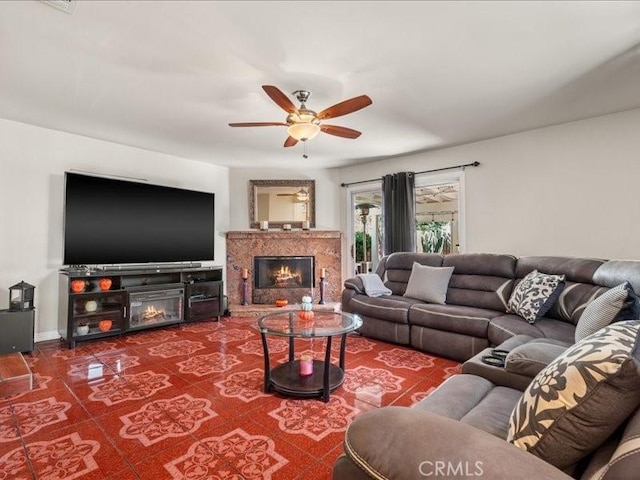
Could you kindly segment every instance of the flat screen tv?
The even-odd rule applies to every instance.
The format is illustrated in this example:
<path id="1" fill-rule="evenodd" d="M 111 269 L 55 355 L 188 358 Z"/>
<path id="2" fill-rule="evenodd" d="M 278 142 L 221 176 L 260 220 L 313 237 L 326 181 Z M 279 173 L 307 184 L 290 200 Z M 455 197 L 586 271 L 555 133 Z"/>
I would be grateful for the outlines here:
<path id="1" fill-rule="evenodd" d="M 63 264 L 68 265 L 98 265 L 206 261 L 214 259 L 214 193 L 209 193 L 69 172 L 65 172 L 64 235 L 64 249 Z"/>

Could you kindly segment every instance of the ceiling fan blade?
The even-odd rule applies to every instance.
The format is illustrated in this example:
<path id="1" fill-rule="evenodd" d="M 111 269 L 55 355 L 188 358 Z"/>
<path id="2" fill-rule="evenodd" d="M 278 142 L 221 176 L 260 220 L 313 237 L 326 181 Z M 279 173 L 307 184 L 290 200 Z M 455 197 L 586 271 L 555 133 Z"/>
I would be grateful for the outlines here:
<path id="1" fill-rule="evenodd" d="M 352 139 L 358 138 L 361 134 L 361 132 L 345 127 L 330 125 L 319 125 L 322 132 L 341 137 Z"/>
<path id="2" fill-rule="evenodd" d="M 278 122 L 247 122 L 243 123 L 229 123 L 229 126 L 234 127 L 250 127 L 271 126 L 287 126 L 287 124 L 286 123 Z"/>
<path id="3" fill-rule="evenodd" d="M 297 108 L 285 94 L 281 90 L 274 86 L 268 85 L 263 85 L 262 88 L 273 101 L 284 110 L 288 113 L 292 113 L 297 112 Z"/>
<path id="4" fill-rule="evenodd" d="M 299 142 L 296 139 L 290 136 L 285 140 L 284 147 L 291 147 L 297 144 Z"/>
<path id="5" fill-rule="evenodd" d="M 318 113 L 317 117 L 322 120 L 342 116 L 359 110 L 372 104 L 372 100 L 366 95 L 362 95 L 344 101 L 327 108 Z"/>

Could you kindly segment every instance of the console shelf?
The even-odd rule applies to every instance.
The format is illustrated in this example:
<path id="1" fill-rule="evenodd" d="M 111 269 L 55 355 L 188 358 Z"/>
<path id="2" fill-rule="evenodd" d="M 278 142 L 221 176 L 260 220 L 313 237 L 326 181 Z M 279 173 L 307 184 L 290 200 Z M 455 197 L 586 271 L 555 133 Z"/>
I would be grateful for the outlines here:
<path id="1" fill-rule="evenodd" d="M 222 267 L 178 267 L 164 268 L 153 266 L 137 266 L 130 269 L 113 267 L 105 269 L 64 269 L 60 271 L 58 332 L 71 349 L 75 347 L 76 342 L 124 334 L 145 329 L 214 318 L 219 320 L 223 306 Z"/>

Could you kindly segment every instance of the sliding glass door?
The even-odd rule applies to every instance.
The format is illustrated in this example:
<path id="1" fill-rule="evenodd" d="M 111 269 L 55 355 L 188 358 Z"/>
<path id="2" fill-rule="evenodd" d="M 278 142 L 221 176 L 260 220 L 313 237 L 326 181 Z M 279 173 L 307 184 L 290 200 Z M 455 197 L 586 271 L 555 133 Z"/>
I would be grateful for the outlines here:
<path id="1" fill-rule="evenodd" d="M 445 254 L 463 252 L 465 243 L 464 224 L 464 171 L 443 174 L 417 176 L 415 190 L 416 203 L 415 207 L 416 217 L 416 250 L 420 252 L 432 252 Z M 381 182 L 372 182 L 365 185 L 349 187 L 348 194 L 349 201 L 348 216 L 348 263 L 349 272 L 353 275 L 361 273 L 374 272 L 382 255 L 383 235 L 383 216 Z"/>

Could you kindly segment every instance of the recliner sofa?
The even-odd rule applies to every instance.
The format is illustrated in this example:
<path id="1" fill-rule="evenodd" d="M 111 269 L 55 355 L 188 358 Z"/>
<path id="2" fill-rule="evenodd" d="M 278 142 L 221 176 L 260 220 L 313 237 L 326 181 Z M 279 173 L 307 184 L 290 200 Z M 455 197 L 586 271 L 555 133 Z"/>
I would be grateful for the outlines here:
<path id="1" fill-rule="evenodd" d="M 334 463 L 333 480 L 447 478 L 533 479 L 630 480 L 637 478 L 640 461 L 640 352 L 638 333 L 631 349 L 632 364 L 627 372 L 633 378 L 614 393 L 601 398 L 599 415 L 594 422 L 590 411 L 578 415 L 578 425 L 592 425 L 585 431 L 603 435 L 576 463 L 562 469 L 508 442 L 509 422 L 523 398 L 523 390 L 546 396 L 541 386 L 554 384 L 555 374 L 569 371 L 554 364 L 564 356 L 570 359 L 574 351 L 591 353 L 600 349 L 582 346 L 594 335 L 574 345 L 576 325 L 589 302 L 627 280 L 637 293 L 640 288 L 640 262 L 559 257 L 514 257 L 509 255 L 467 254 L 443 256 L 431 254 L 397 253 L 382 260 L 377 272 L 394 294 L 386 297 L 367 297 L 360 278 L 347 279 L 343 296 L 343 309 L 363 316 L 362 334 L 464 361 L 463 373 L 450 378 L 428 396 L 411 407 L 381 407 L 358 416 L 347 429 L 344 445 L 345 453 Z M 517 315 L 506 313 L 506 306 L 515 284 L 534 268 L 548 274 L 564 274 L 567 282 L 560 296 L 545 316 L 531 324 Z M 518 347 L 527 346 L 539 349 L 562 353 L 540 374 L 521 375 L 481 364 L 478 358 L 493 347 L 515 353 Z M 455 267 L 448 288 L 445 305 L 435 305 L 403 297 L 414 261 L 424 265 Z M 635 404 L 613 423 L 614 431 L 606 430 L 606 416 L 616 416 L 620 399 L 631 399 Z M 560 451 L 576 437 L 591 438 L 588 434 L 569 435 L 570 441 L 558 444 Z M 588 401 L 594 397 L 588 392 L 582 396 Z M 564 385 L 574 385 L 576 380 L 568 380 Z"/>
<path id="2" fill-rule="evenodd" d="M 363 325 L 359 330 L 360 334 L 398 344 L 411 345 L 419 350 L 460 361 L 467 360 L 491 346 L 497 346 L 517 335 L 525 335 L 529 338 L 546 338 L 570 344 L 574 342 L 575 327 L 586 305 L 607 290 L 625 281 L 629 281 L 636 292 L 640 291 L 640 261 L 631 261 L 543 256 L 516 257 L 512 255 L 475 253 L 442 255 L 437 254 L 397 252 L 383 258 L 375 271 L 393 293 L 389 296 L 371 297 L 366 295 L 361 278 L 356 277 L 345 280 L 342 296 L 342 310 L 358 314 L 363 320 Z M 534 269 L 549 274 L 565 276 L 565 285 L 558 299 L 544 317 L 531 324 L 518 315 L 507 312 L 507 304 L 516 283 Z M 445 305 L 428 303 L 404 296 L 414 262 L 433 267 L 454 267 L 447 291 Z"/>

